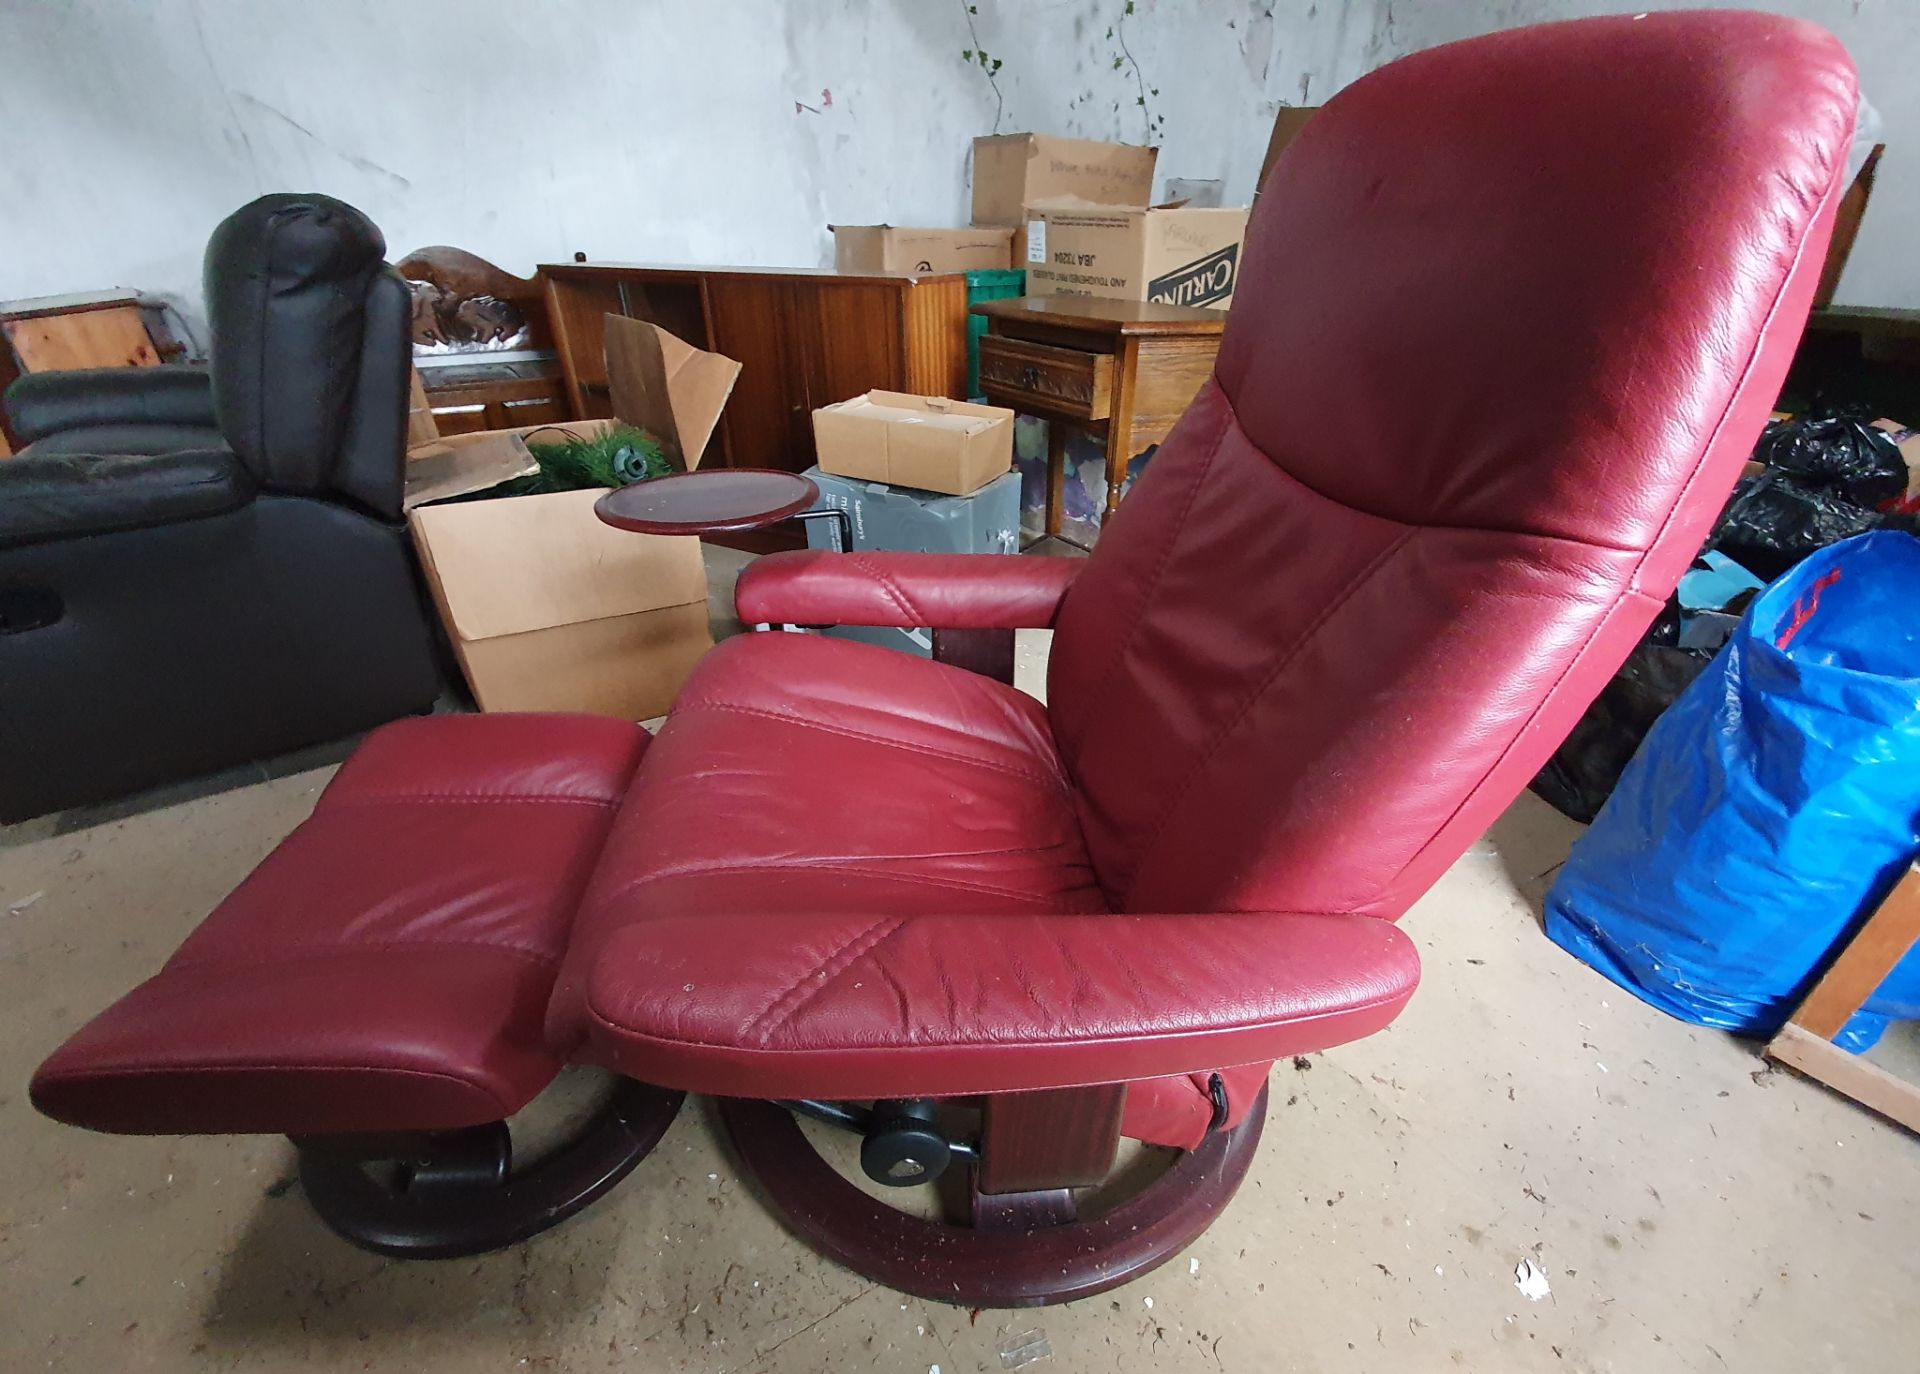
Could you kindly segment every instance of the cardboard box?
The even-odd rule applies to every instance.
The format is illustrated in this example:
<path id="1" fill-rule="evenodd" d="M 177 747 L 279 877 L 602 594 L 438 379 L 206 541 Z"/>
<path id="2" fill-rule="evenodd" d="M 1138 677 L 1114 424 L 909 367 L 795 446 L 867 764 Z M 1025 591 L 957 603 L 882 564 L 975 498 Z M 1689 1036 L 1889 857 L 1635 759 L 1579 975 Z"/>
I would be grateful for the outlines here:
<path id="1" fill-rule="evenodd" d="M 738 361 L 693 347 L 661 327 L 644 321 L 610 314 L 603 321 L 610 397 L 614 414 L 658 439 L 666 458 L 679 470 L 697 468 L 742 368 Z M 558 422 L 434 438 L 408 447 L 404 508 L 483 489 L 536 469 L 531 455 L 513 441 L 542 431 L 555 440 L 598 435 L 622 421 L 600 419 Z"/>
<path id="2" fill-rule="evenodd" d="M 1913 513 L 1920 510 L 1920 432 L 1894 420 L 1880 418 L 1872 422 L 1873 427 L 1886 433 L 1900 453 L 1908 471 L 1908 484 L 1902 496 L 1882 507 L 1902 513 Z"/>
<path id="3" fill-rule="evenodd" d="M 542 429 L 565 430 L 555 438 L 571 436 L 589 437 L 602 431 L 614 422 L 600 420 L 568 423 L 563 426 L 532 426 L 515 429 L 474 432 L 432 440 L 408 449 L 402 505 L 405 512 L 419 506 L 480 491 L 537 471 L 537 464 L 524 442 L 525 437 Z"/>
<path id="4" fill-rule="evenodd" d="M 876 390 L 812 413 L 819 467 L 834 475 L 965 496 L 1011 469 L 1013 410 L 998 407 Z"/>
<path id="5" fill-rule="evenodd" d="M 1254 196 L 1256 201 L 1274 164 L 1285 149 L 1295 140 L 1320 107 L 1284 106 L 1278 111 L 1256 184 Z"/>
<path id="6" fill-rule="evenodd" d="M 533 469 L 525 438 L 561 431 L 586 437 L 617 423 L 598 419 L 443 438 L 410 454 L 406 500 L 410 528 L 434 603 L 477 702 L 484 711 L 582 711 L 638 721 L 663 714 L 698 659 L 712 646 L 704 564 L 698 539 L 639 535 L 602 524 L 592 512 L 601 490 L 452 501 Z M 679 450 L 688 466 L 696 468 L 740 365 L 699 351 L 648 323 L 608 317 L 609 375 L 617 413 Z"/>
<path id="7" fill-rule="evenodd" d="M 486 711 L 580 711 L 639 721 L 663 713 L 699 658 L 712 646 L 704 567 L 698 539 L 638 535 L 604 525 L 592 513 L 598 489 L 415 507 L 408 518 L 430 590 L 477 702 Z"/>
<path id="8" fill-rule="evenodd" d="M 862 226 L 831 225 L 835 243 L 835 271 L 850 274 L 961 272 L 980 270 L 1008 270 L 1013 264 L 1013 227 L 997 226 L 946 229 L 934 228 L 905 228 L 883 225 Z"/>
<path id="9" fill-rule="evenodd" d="M 972 221 L 976 225 L 1021 225 L 1028 204 L 1070 197 L 1097 205 L 1145 206 L 1151 203 L 1157 148 L 1024 133 L 975 138 L 973 145 Z"/>
<path id="10" fill-rule="evenodd" d="M 1029 295 L 1081 295 L 1225 309 L 1231 304 L 1249 212 L 1245 209 L 1131 208 L 1060 205 L 1030 207 L 1024 243 Z"/>
<path id="11" fill-rule="evenodd" d="M 1873 186 L 1879 160 L 1886 146 L 1877 142 L 1871 148 L 1860 170 L 1841 198 L 1827 252 L 1812 304 L 1813 309 L 1825 309 L 1831 305 L 1840 279 L 1851 253 Z"/>
<path id="12" fill-rule="evenodd" d="M 615 415 L 655 436 L 669 462 L 679 470 L 697 468 L 743 365 L 722 355 L 697 349 L 656 324 L 612 313 L 605 315 L 604 354 L 607 363 L 611 404 Z"/>

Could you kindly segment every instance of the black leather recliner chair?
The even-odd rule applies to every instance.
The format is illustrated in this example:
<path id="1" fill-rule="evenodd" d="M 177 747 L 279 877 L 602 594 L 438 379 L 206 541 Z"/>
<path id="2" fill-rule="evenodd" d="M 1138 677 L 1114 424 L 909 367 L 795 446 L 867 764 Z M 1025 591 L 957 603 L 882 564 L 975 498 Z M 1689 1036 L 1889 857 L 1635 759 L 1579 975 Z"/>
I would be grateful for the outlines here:
<path id="1" fill-rule="evenodd" d="M 214 410 L 210 371 L 197 366 L 170 365 L 150 367 L 114 367 L 31 373 L 16 379 L 4 396 L 10 424 L 28 452 L 36 454 L 149 454 L 225 446 Z"/>
<path id="2" fill-rule="evenodd" d="M 0 463 L 0 821 L 11 822 L 340 737 L 431 706 L 440 686 L 436 648 L 400 514 L 410 354 L 408 288 L 385 262 L 382 234 L 360 211 L 323 195 L 263 196 L 216 229 L 205 257 L 206 308 L 212 326 L 211 411 L 225 446 L 168 450 L 174 439 L 153 431 L 146 454 L 70 452 L 75 433 L 114 434 L 113 425 L 193 427 L 194 381 L 143 383 L 117 391 L 78 380 L 31 388 L 27 430 L 61 438 Z"/>

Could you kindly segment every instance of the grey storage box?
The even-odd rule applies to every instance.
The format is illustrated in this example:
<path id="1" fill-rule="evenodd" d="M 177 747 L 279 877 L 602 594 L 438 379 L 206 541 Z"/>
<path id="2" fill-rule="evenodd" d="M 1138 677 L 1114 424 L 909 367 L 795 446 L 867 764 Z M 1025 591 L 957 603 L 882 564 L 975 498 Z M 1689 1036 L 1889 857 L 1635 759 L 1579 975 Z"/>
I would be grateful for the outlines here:
<path id="1" fill-rule="evenodd" d="M 905 552 L 1019 554 L 1021 476 L 1009 471 L 967 496 L 953 496 L 827 474 L 815 466 L 804 473 L 818 486 L 820 498 L 814 509 L 836 508 L 845 511 L 852 525 L 854 549 Z M 834 627 L 826 633 L 930 657 L 932 636 L 928 629 L 883 627 Z M 812 520 L 804 522 L 810 548 L 837 548 L 838 521 Z"/>

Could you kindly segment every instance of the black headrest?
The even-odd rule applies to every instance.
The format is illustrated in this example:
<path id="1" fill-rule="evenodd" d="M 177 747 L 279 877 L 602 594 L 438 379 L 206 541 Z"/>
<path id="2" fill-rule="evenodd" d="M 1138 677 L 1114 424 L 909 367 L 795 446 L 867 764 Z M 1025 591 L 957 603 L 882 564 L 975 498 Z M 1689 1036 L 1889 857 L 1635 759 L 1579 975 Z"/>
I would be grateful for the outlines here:
<path id="1" fill-rule="evenodd" d="M 271 194 L 255 200 L 224 220 L 210 238 L 204 265 L 204 288 L 212 335 L 214 403 L 219 423 L 231 448 L 264 484 L 307 492 L 325 487 L 339 448 L 358 378 L 369 286 L 383 269 L 384 237 L 369 218 L 344 202 L 319 194 Z"/>

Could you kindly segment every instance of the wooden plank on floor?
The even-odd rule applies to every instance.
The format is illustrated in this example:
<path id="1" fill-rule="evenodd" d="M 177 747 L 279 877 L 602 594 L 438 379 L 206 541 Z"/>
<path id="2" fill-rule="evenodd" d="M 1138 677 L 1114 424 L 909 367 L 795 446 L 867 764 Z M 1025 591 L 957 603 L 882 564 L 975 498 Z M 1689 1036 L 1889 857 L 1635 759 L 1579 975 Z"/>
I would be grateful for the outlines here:
<path id="1" fill-rule="evenodd" d="M 1920 1089 L 1796 1024 L 1789 1023 L 1766 1048 L 1766 1055 L 1807 1075 L 1910 1130 L 1920 1133 Z"/>
<path id="2" fill-rule="evenodd" d="M 1793 1024 L 1822 1040 L 1832 1040 L 1879 986 L 1920 937 L 1920 867 L 1911 866 L 1889 894 L 1859 930 L 1791 1018 Z"/>

